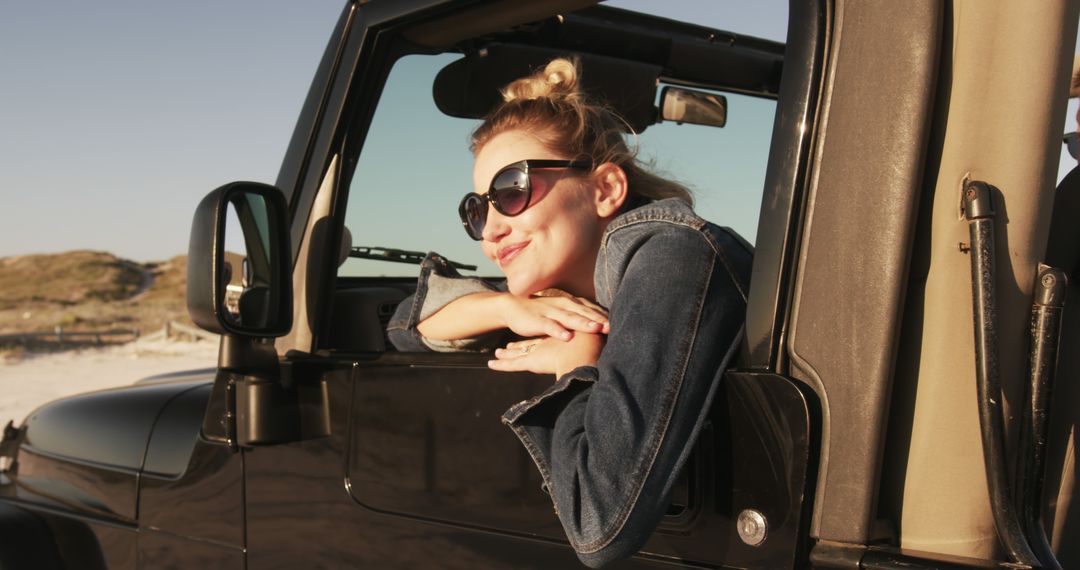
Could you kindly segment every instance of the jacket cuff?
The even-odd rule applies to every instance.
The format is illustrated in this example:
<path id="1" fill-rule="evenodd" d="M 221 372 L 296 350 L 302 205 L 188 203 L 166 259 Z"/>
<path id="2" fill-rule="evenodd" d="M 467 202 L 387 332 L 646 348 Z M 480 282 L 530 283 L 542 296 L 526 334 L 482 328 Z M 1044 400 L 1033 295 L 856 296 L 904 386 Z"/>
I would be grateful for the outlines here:
<path id="1" fill-rule="evenodd" d="M 512 430 L 521 442 L 537 467 L 542 477 L 541 491 L 553 496 L 550 455 L 556 419 L 565 407 L 575 399 L 589 391 L 598 378 L 598 370 L 592 366 L 582 366 L 567 373 L 542 393 L 512 406 L 502 417 L 502 422 Z M 556 503 L 555 510 L 558 515 L 558 507 Z"/>
<path id="2" fill-rule="evenodd" d="M 496 335 L 486 334 L 474 338 L 443 341 L 424 338 L 417 329 L 418 324 L 456 299 L 477 292 L 500 291 L 497 287 L 478 278 L 461 276 L 447 259 L 436 253 L 430 251 L 422 262 L 415 293 L 399 304 L 387 327 L 388 336 L 395 347 L 402 351 L 458 352 L 472 350 L 483 350 L 494 346 L 495 338 L 502 338 L 503 334 Z"/>
<path id="3" fill-rule="evenodd" d="M 518 403 L 513 406 L 502 415 L 502 423 L 512 427 L 517 424 L 528 421 L 524 416 L 533 412 L 535 407 L 538 415 L 549 415 L 544 411 L 553 406 L 558 407 L 551 416 L 553 420 L 563 406 L 551 400 L 562 400 L 561 396 L 572 396 L 589 387 L 598 380 L 599 372 L 595 366 L 582 366 L 572 370 L 564 375 L 548 388 L 536 396 Z"/>

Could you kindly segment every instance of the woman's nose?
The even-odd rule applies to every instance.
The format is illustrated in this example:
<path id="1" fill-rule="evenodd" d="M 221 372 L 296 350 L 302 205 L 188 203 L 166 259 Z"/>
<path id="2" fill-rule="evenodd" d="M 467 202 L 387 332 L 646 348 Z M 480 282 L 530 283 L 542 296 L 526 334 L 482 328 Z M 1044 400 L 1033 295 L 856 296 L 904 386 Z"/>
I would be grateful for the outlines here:
<path id="1" fill-rule="evenodd" d="M 486 222 L 482 234 L 483 240 L 491 242 L 497 242 L 510 232 L 510 227 L 507 217 L 500 213 L 492 206 L 488 204 L 488 212 Z"/>

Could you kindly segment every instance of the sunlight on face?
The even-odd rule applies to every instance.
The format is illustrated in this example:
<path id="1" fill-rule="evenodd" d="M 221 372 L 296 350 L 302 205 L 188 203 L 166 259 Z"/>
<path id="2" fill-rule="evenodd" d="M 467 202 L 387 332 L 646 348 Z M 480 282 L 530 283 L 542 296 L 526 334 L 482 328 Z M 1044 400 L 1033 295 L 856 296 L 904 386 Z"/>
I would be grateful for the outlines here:
<path id="1" fill-rule="evenodd" d="M 519 215 L 511 217 L 502 215 L 489 205 L 487 221 L 483 233 L 482 247 L 484 254 L 498 266 L 506 276 L 509 291 L 515 295 L 526 296 L 548 288 L 560 288 L 576 295 L 594 298 L 593 273 L 603 229 L 603 221 L 597 209 L 594 183 L 580 171 L 567 169 L 533 170 L 530 175 L 533 192 L 529 207 Z M 477 153 L 473 175 L 474 188 L 477 193 L 487 194 L 493 176 L 505 166 L 526 159 L 568 159 L 548 149 L 535 137 L 523 131 L 507 131 L 494 137 Z"/>

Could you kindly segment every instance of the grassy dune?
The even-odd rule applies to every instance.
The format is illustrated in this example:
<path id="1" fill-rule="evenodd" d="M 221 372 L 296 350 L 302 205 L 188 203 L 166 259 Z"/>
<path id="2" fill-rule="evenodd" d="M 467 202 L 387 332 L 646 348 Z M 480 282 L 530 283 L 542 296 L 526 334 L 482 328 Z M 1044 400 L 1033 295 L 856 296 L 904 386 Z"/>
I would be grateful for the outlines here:
<path id="1" fill-rule="evenodd" d="M 0 334 L 49 331 L 58 326 L 74 331 L 107 331 L 119 329 L 137 329 L 145 334 L 159 330 L 169 319 L 188 323 L 185 300 L 186 270 L 186 256 L 178 256 L 164 262 L 138 263 L 118 258 L 110 253 L 90 251 L 71 251 L 62 253 L 19 256 L 0 258 Z"/>

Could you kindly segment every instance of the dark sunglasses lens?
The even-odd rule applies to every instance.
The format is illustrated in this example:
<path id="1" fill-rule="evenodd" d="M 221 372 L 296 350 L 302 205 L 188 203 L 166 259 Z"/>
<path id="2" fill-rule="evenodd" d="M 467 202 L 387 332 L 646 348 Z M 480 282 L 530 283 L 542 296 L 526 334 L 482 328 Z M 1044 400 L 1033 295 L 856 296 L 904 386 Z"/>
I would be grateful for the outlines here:
<path id="1" fill-rule="evenodd" d="M 528 205 L 528 177 L 524 171 L 516 169 L 508 169 L 497 174 L 490 189 L 495 207 L 503 214 L 509 216 L 517 215 L 524 211 Z"/>
<path id="2" fill-rule="evenodd" d="M 480 240 L 486 223 L 487 211 L 487 207 L 486 200 L 477 195 L 473 194 L 465 198 L 462 206 L 463 220 L 466 224 L 467 233 L 475 240 Z"/>
<path id="3" fill-rule="evenodd" d="M 1065 134 L 1064 138 L 1064 142 L 1069 153 L 1074 159 L 1080 158 L 1080 135 L 1076 132 Z"/>

